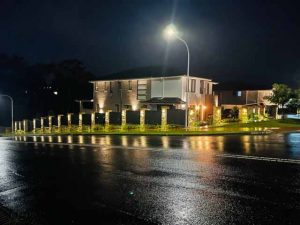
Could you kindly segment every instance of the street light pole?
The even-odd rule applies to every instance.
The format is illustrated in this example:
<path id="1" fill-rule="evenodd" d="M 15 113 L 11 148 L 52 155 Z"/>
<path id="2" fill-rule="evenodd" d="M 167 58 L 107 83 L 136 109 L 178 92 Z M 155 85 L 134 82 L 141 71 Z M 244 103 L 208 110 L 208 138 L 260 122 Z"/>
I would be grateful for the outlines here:
<path id="1" fill-rule="evenodd" d="M 185 126 L 186 130 L 189 126 L 188 121 L 188 117 L 189 99 L 189 82 L 190 64 L 190 53 L 188 45 L 186 41 L 179 36 L 177 31 L 174 25 L 172 24 L 170 24 L 165 30 L 165 34 L 167 38 L 175 38 L 180 41 L 185 45 L 187 52 L 187 68 L 186 91 L 186 98 L 185 117 Z"/>
<path id="2" fill-rule="evenodd" d="M 13 130 L 14 126 L 14 105 L 13 98 L 11 96 L 7 95 L 1 95 L 0 93 L 0 97 L 6 97 L 10 99 L 11 103 L 11 131 L 13 134 L 14 130 L 14 128 Z"/>
<path id="3" fill-rule="evenodd" d="M 186 110 L 185 117 L 185 128 L 187 128 L 189 127 L 188 120 L 188 116 L 189 100 L 189 90 L 190 92 L 189 79 L 190 63 L 190 53 L 189 48 L 187 42 L 183 39 L 176 35 L 176 38 L 181 41 L 185 45 L 187 52 L 187 72 L 186 89 L 186 107 L 185 112 Z"/>

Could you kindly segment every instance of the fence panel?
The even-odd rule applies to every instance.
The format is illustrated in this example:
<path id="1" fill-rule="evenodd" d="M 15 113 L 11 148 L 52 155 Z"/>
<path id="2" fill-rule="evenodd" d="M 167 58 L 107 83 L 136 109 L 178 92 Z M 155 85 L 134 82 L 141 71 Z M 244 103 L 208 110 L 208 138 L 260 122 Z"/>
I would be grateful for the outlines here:
<path id="1" fill-rule="evenodd" d="M 184 126 L 185 124 L 185 110 L 177 109 L 171 109 L 167 110 L 167 124 L 178 125 Z"/>
<path id="2" fill-rule="evenodd" d="M 126 123 L 129 124 L 140 124 L 140 111 L 126 111 Z"/>
<path id="3" fill-rule="evenodd" d="M 115 125 L 121 125 L 121 113 L 119 112 L 110 112 L 109 115 L 109 120 L 110 124 Z"/>
<path id="4" fill-rule="evenodd" d="M 147 110 L 145 112 L 145 124 L 150 125 L 161 125 L 161 111 L 157 111 Z"/>
<path id="5" fill-rule="evenodd" d="M 88 126 L 91 125 L 91 114 L 83 114 L 82 117 L 82 125 Z"/>
<path id="6" fill-rule="evenodd" d="M 105 114 L 103 113 L 95 113 L 95 125 L 104 125 L 105 123 Z"/>

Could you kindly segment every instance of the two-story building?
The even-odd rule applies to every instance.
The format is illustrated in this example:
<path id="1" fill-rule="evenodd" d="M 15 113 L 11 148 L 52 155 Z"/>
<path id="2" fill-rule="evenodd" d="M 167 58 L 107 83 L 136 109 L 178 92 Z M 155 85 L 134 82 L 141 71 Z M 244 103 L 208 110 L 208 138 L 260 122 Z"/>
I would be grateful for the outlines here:
<path id="1" fill-rule="evenodd" d="M 162 106 L 166 106 L 170 108 L 181 109 L 185 109 L 186 105 L 187 96 L 189 96 L 189 108 L 199 111 L 199 118 L 202 120 L 206 119 L 208 115 L 212 114 L 212 108 L 214 104 L 214 100 L 213 87 L 216 83 L 209 79 L 196 76 L 189 76 L 189 93 L 187 93 L 187 75 L 167 76 L 147 76 L 133 77 L 121 75 L 123 76 L 114 76 L 106 77 L 100 80 L 90 81 L 93 85 L 93 112 L 104 112 L 109 110 L 119 112 L 123 109 L 134 110 L 138 110 L 142 108 L 153 110 L 160 110 Z"/>
<path id="2" fill-rule="evenodd" d="M 268 100 L 265 98 L 272 95 L 272 89 L 266 89 L 264 90 L 229 90 L 219 91 L 217 92 L 219 105 L 222 106 L 223 109 L 227 110 L 231 109 L 235 107 L 241 108 L 242 107 L 250 109 L 254 112 L 253 113 L 263 112 L 267 113 L 272 116 L 275 116 L 276 112 L 276 108 L 277 106 L 272 103 Z"/>

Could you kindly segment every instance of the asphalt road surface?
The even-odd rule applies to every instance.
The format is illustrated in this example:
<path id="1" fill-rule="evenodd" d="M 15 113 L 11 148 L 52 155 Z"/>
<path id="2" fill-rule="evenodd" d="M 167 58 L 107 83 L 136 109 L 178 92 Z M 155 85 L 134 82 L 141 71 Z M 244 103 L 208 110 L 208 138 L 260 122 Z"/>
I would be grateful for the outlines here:
<path id="1" fill-rule="evenodd" d="M 52 136 L 0 138 L 0 204 L 25 218 L 33 224 L 85 224 L 210 224 L 299 224 L 300 218 L 300 133 L 247 136 L 232 135 L 226 136 L 204 136 L 182 137 L 154 136 Z"/>

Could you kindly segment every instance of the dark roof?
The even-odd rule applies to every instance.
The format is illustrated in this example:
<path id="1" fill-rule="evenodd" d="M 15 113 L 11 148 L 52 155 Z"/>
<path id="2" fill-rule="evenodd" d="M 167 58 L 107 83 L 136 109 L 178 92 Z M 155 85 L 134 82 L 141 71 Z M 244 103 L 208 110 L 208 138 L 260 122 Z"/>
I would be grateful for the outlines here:
<path id="1" fill-rule="evenodd" d="M 132 69 L 126 70 L 119 72 L 106 75 L 99 77 L 99 80 L 107 80 L 126 79 L 134 79 L 155 77 L 172 76 L 179 76 L 186 73 L 184 71 L 176 68 L 172 68 L 159 66 L 151 66 L 149 67 L 136 68 Z"/>
<path id="2" fill-rule="evenodd" d="M 148 104 L 184 104 L 185 102 L 179 98 L 175 97 L 167 97 L 163 98 L 157 97 L 153 97 L 155 98 L 152 98 L 146 101 L 143 101 L 143 103 Z"/>

